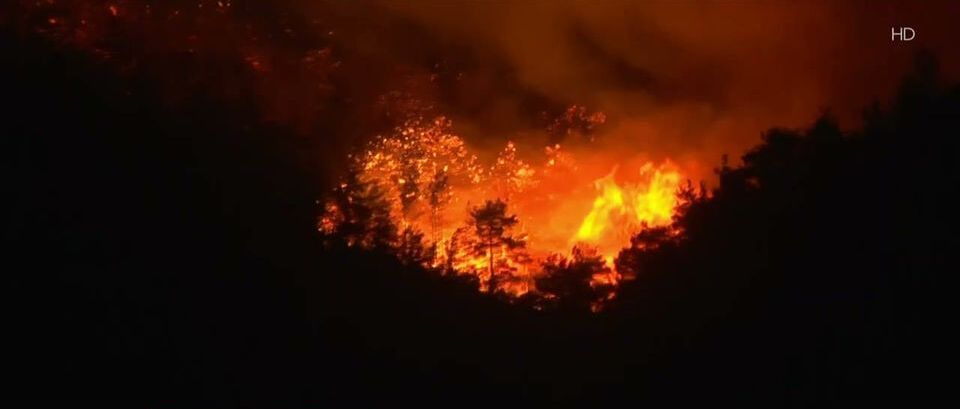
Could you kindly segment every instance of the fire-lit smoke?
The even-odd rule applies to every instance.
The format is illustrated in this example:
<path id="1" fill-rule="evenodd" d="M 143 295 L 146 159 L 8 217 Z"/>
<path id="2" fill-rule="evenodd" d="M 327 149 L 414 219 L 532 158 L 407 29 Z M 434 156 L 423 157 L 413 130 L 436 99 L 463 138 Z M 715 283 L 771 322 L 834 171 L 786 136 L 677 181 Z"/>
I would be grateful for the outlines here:
<path id="1" fill-rule="evenodd" d="M 960 70 L 960 58 L 954 47 L 960 3 L 893 1 L 878 4 L 854 2 L 720 2 L 704 4 L 617 1 L 605 2 L 369 2 L 214 0 L 47 0 L 24 1 L 0 8 L 0 22 L 53 36 L 115 61 L 123 69 L 154 70 L 172 95 L 188 95 L 201 83 L 206 90 L 240 98 L 256 95 L 264 117 L 293 127 L 309 137 L 325 139 L 316 165 L 338 169 L 342 156 L 371 136 L 400 124 L 404 116 L 389 96 L 406 96 L 399 102 L 454 119 L 465 142 L 482 155 L 491 155 L 511 139 L 519 146 L 541 146 L 569 140 L 564 135 L 535 133 L 569 106 L 579 104 L 606 115 L 605 125 L 594 136 L 614 151 L 638 149 L 654 157 L 673 159 L 695 179 L 708 179 L 721 154 L 739 155 L 769 126 L 801 127 L 826 107 L 846 126 L 857 120 L 864 105 L 890 97 L 918 48 L 930 49 L 939 56 L 944 74 L 954 78 Z M 909 25 L 919 32 L 916 40 L 908 44 L 891 44 L 890 26 Z"/>
<path id="2" fill-rule="evenodd" d="M 924 46 L 939 51 L 946 72 L 960 72 L 960 60 L 953 48 L 946 15 L 959 15 L 960 4 L 946 1 L 936 5 L 886 1 L 869 7 L 845 2 L 719 2 L 693 4 L 670 2 L 557 2 L 437 3 L 432 2 L 388 3 L 381 8 L 383 13 L 413 20 L 424 30 L 449 42 L 464 44 L 474 54 L 460 81 L 466 92 L 477 93 L 472 81 L 513 88 L 480 92 L 490 110 L 457 121 L 482 122 L 495 117 L 521 124 L 524 119 L 502 114 L 500 106 L 519 106 L 526 97 L 513 89 L 525 89 L 566 104 L 583 104 L 606 114 L 610 121 L 602 136 L 656 155 L 715 163 L 723 153 L 736 154 L 755 143 L 760 132 L 772 124 L 789 127 L 802 126 L 827 107 L 847 126 L 860 120 L 861 109 L 875 99 L 889 96 L 910 64 L 913 53 Z M 907 47 L 889 42 L 890 26 L 911 25 L 928 34 Z M 709 177 L 708 168 L 696 176 Z M 469 20 L 455 17 L 469 14 Z"/>
<path id="3" fill-rule="evenodd" d="M 515 295 L 530 290 L 538 261 L 582 243 L 593 247 L 608 262 L 638 229 L 669 224 L 677 203 L 674 194 L 682 182 L 710 180 L 722 154 L 736 158 L 770 126 L 799 127 L 828 107 L 845 128 L 856 124 L 862 108 L 875 99 L 887 100 L 919 49 L 929 49 L 939 57 L 943 74 L 953 80 L 960 71 L 960 54 L 955 52 L 960 4 L 898 1 L 867 5 L 854 2 L 681 3 L 667 2 L 381 2 L 214 0 L 23 0 L 0 5 L 0 25 L 83 50 L 121 75 L 132 73 L 155 81 L 170 105 L 189 104 L 200 93 L 227 104 L 250 104 L 258 115 L 237 120 L 273 122 L 302 136 L 304 168 L 318 168 L 318 184 L 348 189 L 360 183 L 377 187 L 361 194 L 373 197 L 381 193 L 389 208 L 386 217 L 400 228 L 423 233 L 423 243 L 434 248 L 433 261 L 489 281 L 492 270 L 501 269 L 517 279 L 499 283 Z M 496 199 L 505 201 L 508 214 L 518 217 L 509 241 L 455 252 L 451 244 L 470 235 L 470 210 Z M 319 228 L 329 229 L 349 218 L 342 206 L 330 203 Z M 917 30 L 916 42 L 891 44 L 890 27 L 905 25 Z M 357 243 L 375 244 L 375 235 L 358 236 Z M 353 170 L 358 179 L 345 184 L 342 177 Z M 616 283 L 614 272 L 597 280 Z"/>

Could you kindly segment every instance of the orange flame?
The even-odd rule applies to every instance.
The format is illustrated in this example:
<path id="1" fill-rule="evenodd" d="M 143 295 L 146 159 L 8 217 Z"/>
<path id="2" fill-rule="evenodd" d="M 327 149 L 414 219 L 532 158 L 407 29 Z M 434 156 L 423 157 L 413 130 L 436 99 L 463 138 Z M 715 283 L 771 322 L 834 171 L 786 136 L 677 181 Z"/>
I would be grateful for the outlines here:
<path id="1" fill-rule="evenodd" d="M 592 209 L 583 219 L 578 230 L 571 241 L 588 243 L 599 247 L 609 263 L 613 254 L 629 240 L 629 235 L 646 226 L 652 227 L 670 224 L 677 205 L 676 192 L 680 183 L 681 175 L 674 165 L 668 161 L 656 167 L 652 162 L 646 162 L 639 171 L 640 177 L 638 182 L 621 186 L 615 179 L 616 167 L 607 175 L 595 181 L 595 186 L 599 193 L 593 202 Z"/>
<path id="2" fill-rule="evenodd" d="M 450 120 L 440 118 L 434 121 L 414 121 L 374 140 L 364 152 L 355 156 L 360 181 L 377 185 L 389 201 L 391 219 L 400 227 L 410 227 L 425 233 L 436 252 L 429 265 L 445 271 L 476 276 L 482 291 L 501 291 L 516 296 L 537 290 L 534 284 L 542 259 L 552 254 L 569 252 L 574 245 L 585 244 L 596 249 L 610 269 L 592 278 L 595 286 L 616 286 L 622 277 L 612 268 L 615 255 L 628 244 L 631 236 L 646 227 L 664 226 L 671 223 L 678 203 L 676 195 L 682 176 L 679 168 L 669 161 L 659 163 L 644 161 L 637 163 L 626 157 L 623 166 L 616 165 L 604 176 L 594 179 L 597 171 L 611 169 L 603 157 L 590 157 L 593 161 L 581 162 L 559 145 L 547 146 L 541 163 L 522 160 L 517 145 L 509 142 L 492 163 L 484 164 L 453 131 Z M 509 204 L 508 212 L 519 216 L 516 234 L 526 239 L 528 255 L 514 259 L 506 249 L 481 256 L 470 246 L 471 233 L 464 225 L 465 209 L 498 198 Z M 495 289 L 489 288 L 491 264 L 505 273 Z M 322 232 L 337 229 L 333 219 L 321 217 L 318 227 Z M 337 209 L 327 207 L 327 214 L 335 213 Z"/>

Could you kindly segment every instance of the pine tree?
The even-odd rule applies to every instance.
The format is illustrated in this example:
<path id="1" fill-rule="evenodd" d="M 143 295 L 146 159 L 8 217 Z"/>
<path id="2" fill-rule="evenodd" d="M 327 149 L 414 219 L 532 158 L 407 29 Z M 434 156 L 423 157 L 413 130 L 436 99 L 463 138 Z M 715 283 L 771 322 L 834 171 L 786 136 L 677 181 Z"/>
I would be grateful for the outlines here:
<path id="1" fill-rule="evenodd" d="M 494 292 L 498 287 L 498 283 L 504 278 L 512 277 L 517 274 L 518 267 L 529 261 L 525 248 L 526 244 L 525 237 L 513 235 L 513 230 L 519 222 L 516 215 L 506 215 L 507 204 L 499 199 L 495 201 L 486 201 L 484 205 L 470 209 L 467 227 L 470 236 L 468 243 L 471 256 L 476 260 L 483 259 L 489 278 L 487 288 Z"/>
<path id="2" fill-rule="evenodd" d="M 335 188 L 331 199 L 326 203 L 317 228 L 324 236 L 326 245 L 338 243 L 351 247 L 386 250 L 393 248 L 397 241 L 397 229 L 390 216 L 390 206 L 383 193 L 376 184 L 361 181 L 357 176 L 357 172 L 351 171 L 341 183 Z"/>

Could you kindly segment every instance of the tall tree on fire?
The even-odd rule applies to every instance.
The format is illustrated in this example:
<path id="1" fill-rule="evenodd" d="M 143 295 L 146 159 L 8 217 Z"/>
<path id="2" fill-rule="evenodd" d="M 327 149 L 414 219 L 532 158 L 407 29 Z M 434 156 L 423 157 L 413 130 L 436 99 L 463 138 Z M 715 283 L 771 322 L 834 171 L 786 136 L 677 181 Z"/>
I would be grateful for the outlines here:
<path id="1" fill-rule="evenodd" d="M 529 260 L 526 250 L 526 238 L 521 234 L 513 234 L 519 220 L 516 215 L 508 215 L 506 202 L 499 200 L 487 202 L 470 210 L 466 225 L 457 231 L 451 241 L 454 245 L 450 252 L 455 264 L 460 264 L 459 271 L 471 271 L 480 276 L 486 276 L 485 287 L 491 291 L 495 291 L 505 282 L 514 279 Z"/>

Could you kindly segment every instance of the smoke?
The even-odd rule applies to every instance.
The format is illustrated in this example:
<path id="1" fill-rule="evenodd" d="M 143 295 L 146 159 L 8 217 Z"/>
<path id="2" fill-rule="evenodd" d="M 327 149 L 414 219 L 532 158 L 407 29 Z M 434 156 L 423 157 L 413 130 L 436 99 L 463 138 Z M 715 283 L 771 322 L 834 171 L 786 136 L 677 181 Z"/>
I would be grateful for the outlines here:
<path id="1" fill-rule="evenodd" d="M 873 101 L 890 99 L 901 77 L 910 69 L 913 54 L 924 48 L 938 54 L 944 73 L 953 78 L 958 71 L 958 56 L 950 42 L 960 31 L 950 21 L 960 14 L 960 4 L 951 1 L 938 4 L 819 2 L 721 2 L 699 3 L 649 2 L 531 2 L 395 2 L 354 4 L 326 4 L 325 12 L 351 17 L 346 32 L 365 38 L 363 52 L 383 62 L 439 75 L 438 109 L 453 117 L 459 128 L 473 144 L 483 147 L 500 145 L 505 139 L 530 138 L 529 145 L 542 145 L 544 136 L 534 130 L 543 125 L 538 115 L 553 115 L 574 103 L 605 113 L 608 120 L 597 139 L 649 155 L 705 164 L 707 171 L 725 152 L 735 156 L 757 142 L 761 132 L 771 126 L 800 127 L 809 123 L 826 108 L 846 127 L 857 126 L 861 109 Z M 891 43 L 891 26 L 912 26 L 919 37 L 910 43 Z"/>
<path id="2" fill-rule="evenodd" d="M 540 1 L 486 2 L 473 1 L 363 2 L 280 0 L 275 2 L 247 1 L 178 0 L 157 4 L 142 0 L 115 1 L 22 2 L 0 22 L 23 25 L 106 56 L 124 69 L 153 70 L 172 94 L 190 95 L 200 85 L 238 99 L 253 95 L 266 120 L 283 124 L 306 136 L 322 141 L 323 165 L 336 169 L 349 149 L 403 121 L 404 115 L 448 116 L 472 147 L 490 157 L 512 139 L 522 152 L 541 152 L 544 145 L 562 139 L 567 150 L 599 151 L 616 162 L 640 154 L 654 160 L 669 158 L 681 165 L 695 178 L 706 178 L 723 153 L 735 158 L 759 140 L 760 133 L 772 126 L 802 127 L 827 108 L 847 129 L 858 125 L 861 109 L 873 102 L 890 100 L 917 51 L 931 50 L 940 60 L 943 76 L 954 81 L 960 72 L 960 56 L 953 43 L 960 35 L 959 2 L 703 2 L 695 3 L 616 1 L 594 2 Z M 551 134 L 545 130 L 573 104 L 607 119 L 587 138 Z M 918 36 L 911 42 L 890 42 L 890 28 L 910 25 Z"/>
<path id="3" fill-rule="evenodd" d="M 872 102 L 890 100 L 919 50 L 930 50 L 937 56 L 947 81 L 960 75 L 960 55 L 952 44 L 960 35 L 960 3 L 854 2 L 571 2 L 551 1 L 361 2 L 172 0 L 159 5 L 147 0 L 20 2 L 15 13 L 0 12 L 0 22 L 82 48 L 122 72 L 132 72 L 159 83 L 172 108 L 196 102 L 194 95 L 215 95 L 202 103 L 232 105 L 261 115 L 229 115 L 231 122 L 277 124 L 301 137 L 289 145 L 294 161 L 328 186 L 335 186 L 349 165 L 348 153 L 363 153 L 366 143 L 413 118 L 449 117 L 469 149 L 489 171 L 508 141 L 513 141 L 519 161 L 531 165 L 529 189 L 508 201 L 535 239 L 530 246 L 549 251 L 566 251 L 592 213 L 600 224 L 627 232 L 600 240 L 605 254 L 614 254 L 632 232 L 604 215 L 623 212 L 630 205 L 605 206 L 599 180 L 605 180 L 612 197 L 649 195 L 649 168 L 675 172 L 677 180 L 712 181 L 712 170 L 726 153 L 734 160 L 771 127 L 804 127 L 826 109 L 846 128 L 857 127 L 861 110 Z M 453 186 L 461 200 L 450 206 L 442 219 L 449 231 L 462 221 L 466 206 L 497 196 L 488 186 Z M 552 169 L 545 148 L 559 141 L 573 165 Z M 911 26 L 917 33 L 916 41 L 891 42 L 890 27 Z M 226 107 L 212 114 L 235 112 Z"/>

